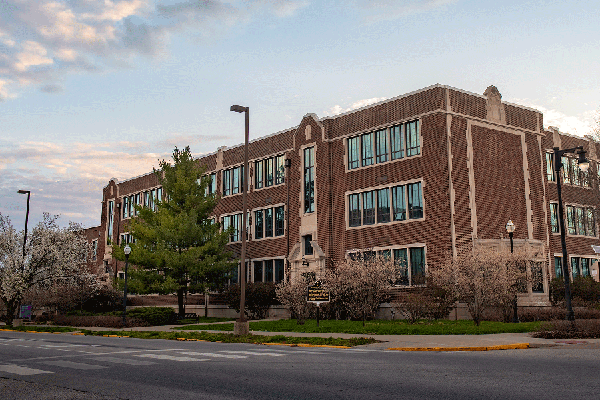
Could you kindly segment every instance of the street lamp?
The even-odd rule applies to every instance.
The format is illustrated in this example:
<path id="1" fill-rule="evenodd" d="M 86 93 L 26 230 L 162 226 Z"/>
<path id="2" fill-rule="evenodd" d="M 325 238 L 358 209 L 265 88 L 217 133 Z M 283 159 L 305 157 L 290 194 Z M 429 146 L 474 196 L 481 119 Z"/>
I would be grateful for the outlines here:
<path id="1" fill-rule="evenodd" d="M 249 332 L 249 323 L 245 317 L 245 297 L 246 275 L 246 259 L 247 209 L 247 191 L 249 175 L 248 160 L 249 126 L 249 107 L 245 107 L 237 105 L 231 105 L 230 111 L 241 113 L 245 113 L 245 135 L 244 158 L 244 171 L 243 192 L 242 203 L 243 201 L 242 220 L 242 242 L 240 270 L 240 287 L 241 291 L 240 296 L 240 314 L 239 319 L 234 322 L 234 334 L 239 335 L 247 335 Z"/>
<path id="2" fill-rule="evenodd" d="M 128 262 L 129 256 L 131 252 L 131 247 L 127 244 L 124 248 L 123 250 L 125 255 L 125 276 L 124 289 L 123 310 L 123 314 L 122 323 L 125 328 L 126 320 L 126 314 L 127 294 L 127 290 L 128 268 Z"/>
<path id="3" fill-rule="evenodd" d="M 27 232 L 28 224 L 28 218 L 30 206 L 30 191 L 26 190 L 18 190 L 19 195 L 20 194 L 27 194 L 27 207 L 26 212 L 25 227 L 23 245 L 23 260 L 25 259 L 26 249 Z M 24 269 L 24 265 L 23 263 L 23 267 Z"/>
<path id="4" fill-rule="evenodd" d="M 291 159 L 286 157 L 284 165 L 287 171 L 286 182 L 287 189 L 286 212 L 286 230 L 287 244 L 286 263 L 286 267 L 287 276 L 286 278 L 289 282 L 290 276 L 290 271 L 291 269 L 289 257 L 290 247 L 290 233 L 289 216 L 290 212 L 289 205 L 290 178 L 291 170 Z"/>
<path id="5" fill-rule="evenodd" d="M 515 228 L 515 226 L 512 220 L 509 220 L 506 225 L 506 229 L 509 235 L 510 241 L 510 249 L 512 255 L 514 247 L 513 240 L 513 235 Z M 513 304 L 513 323 L 517 323 L 519 322 L 518 315 L 518 299 L 517 294 L 516 292 L 514 297 Z"/>
<path id="6" fill-rule="evenodd" d="M 561 191 L 561 183 L 560 170 L 563 166 L 561 160 L 563 155 L 567 153 L 577 153 L 579 168 L 585 173 L 589 167 L 589 162 L 585 156 L 585 152 L 582 146 L 577 147 L 563 150 L 561 150 L 557 147 L 553 147 L 554 155 L 554 164 L 556 177 L 558 200 L 559 222 L 561 242 L 562 252 L 562 265 L 565 290 L 565 296 L 567 311 L 566 319 L 572 321 L 575 319 L 571 303 L 570 277 L 569 273 L 565 234 L 564 212 L 563 207 Z"/>

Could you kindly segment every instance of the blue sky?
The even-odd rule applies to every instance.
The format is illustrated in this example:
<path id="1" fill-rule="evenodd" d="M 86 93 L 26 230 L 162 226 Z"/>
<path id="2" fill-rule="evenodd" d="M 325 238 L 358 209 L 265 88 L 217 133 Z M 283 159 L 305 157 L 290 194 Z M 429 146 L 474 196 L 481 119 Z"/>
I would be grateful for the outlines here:
<path id="1" fill-rule="evenodd" d="M 544 125 L 558 126 L 562 131 L 582 135 L 590 133 L 600 102 L 599 8 L 596 1 L 349 0 L 345 1 L 278 0 L 68 0 L 0 0 L 0 212 L 21 227 L 25 210 L 25 196 L 17 194 L 18 189 L 32 190 L 30 222 L 38 222 L 44 211 L 62 215 L 62 224 L 71 220 L 90 227 L 99 224 L 102 189 L 112 177 L 123 180 L 151 171 L 159 159 L 168 158 L 174 147 L 190 145 L 195 155 L 211 152 L 221 145 L 233 146 L 243 141 L 243 117 L 228 110 L 233 103 L 251 107 L 251 139 L 296 126 L 304 114 L 332 115 L 438 83 L 480 93 L 494 83 L 507 101 L 535 108 L 544 113 Z"/>

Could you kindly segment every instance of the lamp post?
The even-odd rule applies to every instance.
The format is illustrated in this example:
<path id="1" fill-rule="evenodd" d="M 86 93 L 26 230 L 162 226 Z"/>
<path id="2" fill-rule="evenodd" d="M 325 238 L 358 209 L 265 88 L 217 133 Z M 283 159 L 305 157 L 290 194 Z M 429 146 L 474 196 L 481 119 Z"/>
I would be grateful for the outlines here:
<path id="1" fill-rule="evenodd" d="M 506 225 L 506 229 L 509 235 L 510 241 L 510 249 L 512 255 L 514 247 L 513 239 L 513 235 L 515 228 L 515 226 L 511 219 L 509 220 Z M 517 294 L 516 292 L 513 301 L 513 323 L 517 323 L 519 322 L 518 315 L 518 299 Z"/>
<path id="2" fill-rule="evenodd" d="M 286 266 L 287 276 L 286 278 L 289 282 L 290 277 L 290 273 L 291 267 L 289 258 L 290 244 L 290 233 L 289 216 L 290 212 L 289 205 L 290 178 L 291 170 L 291 159 L 286 157 L 285 162 L 285 167 L 287 171 L 286 182 L 287 189 L 286 212 L 286 231 L 287 243 L 286 262 Z"/>
<path id="3" fill-rule="evenodd" d="M 565 234 L 564 212 L 563 207 L 561 191 L 561 183 L 560 170 L 563 166 L 561 160 L 563 155 L 567 153 L 577 153 L 579 157 L 578 160 L 579 168 L 585 173 L 589 167 L 589 162 L 585 156 L 585 152 L 582 146 L 577 146 L 579 147 L 561 150 L 557 147 L 553 147 L 554 155 L 554 165 L 556 177 L 558 200 L 559 222 L 561 242 L 562 252 L 562 266 L 565 290 L 565 296 L 567 311 L 566 319 L 572 321 L 575 319 L 571 303 L 570 277 L 569 273 Z"/>
<path id="4" fill-rule="evenodd" d="M 242 242 L 240 270 L 240 315 L 239 319 L 234 322 L 234 334 L 239 335 L 245 335 L 249 334 L 249 323 L 245 317 L 245 297 L 246 275 L 246 254 L 247 212 L 247 191 L 249 175 L 248 160 L 249 126 L 249 107 L 245 107 L 237 105 L 231 105 L 230 111 L 241 113 L 245 113 L 245 134 L 244 157 L 244 174 L 242 202 L 243 202 L 242 219 Z"/>
<path id="5" fill-rule="evenodd" d="M 128 261 L 131 250 L 130 246 L 127 244 L 123 250 L 125 255 L 125 276 L 124 289 L 123 310 L 123 314 L 122 323 L 124 327 L 126 323 L 126 314 L 127 294 L 127 290 L 128 268 Z"/>
<path id="6" fill-rule="evenodd" d="M 23 245 L 23 252 L 22 250 L 23 256 L 23 260 L 25 259 L 26 249 L 27 234 L 28 222 L 28 218 L 30 207 L 30 191 L 26 190 L 18 190 L 19 195 L 20 194 L 27 194 L 27 205 L 26 212 L 25 227 Z M 24 265 L 23 263 L 23 267 L 24 269 Z"/>

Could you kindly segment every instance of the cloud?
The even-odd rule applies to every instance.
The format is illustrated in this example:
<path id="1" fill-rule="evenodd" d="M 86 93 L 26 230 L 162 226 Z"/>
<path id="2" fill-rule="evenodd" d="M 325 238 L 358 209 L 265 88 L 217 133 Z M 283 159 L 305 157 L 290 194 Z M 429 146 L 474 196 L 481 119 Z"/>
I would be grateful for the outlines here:
<path id="1" fill-rule="evenodd" d="M 351 111 L 357 109 L 386 100 L 386 97 L 376 97 L 374 98 L 364 99 L 353 102 L 349 107 L 345 108 L 339 105 L 332 106 L 328 111 L 324 111 L 326 115 L 335 115 Z"/>
<path id="2" fill-rule="evenodd" d="M 365 10 L 370 14 L 366 18 L 366 23 L 373 23 L 386 20 L 395 20 L 409 15 L 427 12 L 458 2 L 460 0 L 353 0 L 354 5 Z"/>
<path id="3" fill-rule="evenodd" d="M 153 58 L 166 55 L 171 35 L 182 30 L 195 30 L 207 37 L 213 37 L 214 32 L 225 31 L 235 25 L 247 23 L 266 12 L 280 18 L 289 17 L 308 4 L 305 0 L 260 0 L 249 2 L 238 0 L 186 0 L 182 1 L 154 0 L 106 0 L 102 1 L 80 0 L 2 0 L 0 18 L 0 100 L 14 97 L 29 86 L 52 87 L 66 75 L 82 71 L 94 72 L 134 65 L 138 56 Z"/>
<path id="4" fill-rule="evenodd" d="M 23 189 L 32 191 L 32 212 L 30 221 L 37 222 L 45 210 L 53 214 L 61 214 L 87 226 L 99 225 L 100 221 L 100 204 L 103 187 L 114 177 L 121 181 L 152 172 L 153 168 L 158 168 L 160 159 L 170 160 L 175 145 L 181 147 L 190 144 L 192 149 L 206 147 L 201 145 L 214 141 L 225 141 L 230 138 L 186 134 L 174 132 L 166 135 L 169 139 L 153 142 L 142 141 L 138 142 L 126 141 L 99 143 L 85 143 L 79 142 L 66 144 L 38 141 L 21 142 L 17 140 L 11 141 L 0 139 L 0 214 L 8 215 L 15 221 L 24 219 L 25 203 L 17 191 Z M 68 221 L 63 219 L 62 224 L 66 225 Z M 193 153 L 197 157 L 201 153 Z"/>
<path id="5" fill-rule="evenodd" d="M 543 120 L 545 127 L 552 126 L 558 127 L 561 132 L 567 133 L 579 136 L 591 134 L 594 128 L 594 123 L 596 116 L 596 110 L 587 110 L 577 114 L 578 115 L 568 115 L 560 111 L 542 106 L 528 99 L 510 99 L 509 101 L 516 104 L 519 104 L 536 109 L 543 113 Z"/>

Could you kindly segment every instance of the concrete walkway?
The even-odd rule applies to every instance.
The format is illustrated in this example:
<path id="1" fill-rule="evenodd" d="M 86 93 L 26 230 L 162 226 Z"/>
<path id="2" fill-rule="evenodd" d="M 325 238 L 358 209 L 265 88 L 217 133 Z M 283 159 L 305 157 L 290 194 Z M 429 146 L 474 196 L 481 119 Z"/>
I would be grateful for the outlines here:
<path id="1" fill-rule="evenodd" d="M 380 342 L 359 347 L 361 348 L 379 350 L 395 349 L 408 350 L 434 350 L 441 351 L 464 350 L 471 348 L 475 350 L 491 350 L 490 347 L 523 344 L 528 344 L 530 348 L 543 347 L 556 347 L 560 346 L 579 347 L 583 346 L 596 348 L 600 348 L 600 339 L 544 339 L 534 338 L 528 333 L 510 333 L 475 335 L 378 335 L 335 333 L 272 332 L 271 332 L 251 331 L 252 334 L 268 336 L 281 335 L 295 337 L 323 337 L 344 338 L 367 337 L 376 339 Z M 82 327 L 81 329 L 96 331 L 154 331 L 177 332 L 200 332 L 196 330 L 173 330 L 173 328 L 185 327 L 187 325 L 166 325 L 164 326 L 138 327 L 121 329 L 98 327 Z M 228 333 L 223 331 L 209 330 L 202 331 L 214 333 Z"/>

